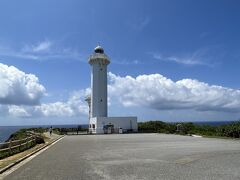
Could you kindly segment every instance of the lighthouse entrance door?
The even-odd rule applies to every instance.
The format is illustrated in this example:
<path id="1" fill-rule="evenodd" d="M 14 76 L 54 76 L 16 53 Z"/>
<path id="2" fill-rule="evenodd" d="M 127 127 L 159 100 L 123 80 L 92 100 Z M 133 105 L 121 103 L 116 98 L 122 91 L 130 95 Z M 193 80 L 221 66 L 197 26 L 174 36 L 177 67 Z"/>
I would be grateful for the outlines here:
<path id="1" fill-rule="evenodd" d="M 114 125 L 110 123 L 104 126 L 104 133 L 106 134 L 110 134 L 114 133 Z"/>

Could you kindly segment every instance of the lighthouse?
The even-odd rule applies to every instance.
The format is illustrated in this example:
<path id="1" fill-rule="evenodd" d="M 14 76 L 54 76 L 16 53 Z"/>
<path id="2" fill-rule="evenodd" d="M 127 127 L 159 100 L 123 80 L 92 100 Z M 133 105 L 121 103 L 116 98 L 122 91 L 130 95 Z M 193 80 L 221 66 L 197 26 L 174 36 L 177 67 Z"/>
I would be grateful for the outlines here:
<path id="1" fill-rule="evenodd" d="M 110 58 L 105 54 L 104 50 L 101 46 L 97 46 L 94 51 L 89 57 L 88 62 L 91 66 L 91 95 L 86 98 L 86 100 L 89 106 L 89 132 L 96 134 L 110 133 L 131 132 L 137 132 L 138 127 L 137 126 L 137 117 L 133 116 L 125 117 L 108 117 L 108 108 L 107 77 L 107 67 L 110 63 Z"/>
<path id="2" fill-rule="evenodd" d="M 110 62 L 110 60 L 106 54 L 105 55 L 104 50 L 101 46 L 97 46 L 94 50 L 93 54 L 89 57 L 89 61 L 88 61 L 91 66 L 91 90 L 92 88 L 91 95 L 91 105 L 90 116 L 93 117 L 106 117 L 108 116 L 107 103 L 107 67 Z"/>

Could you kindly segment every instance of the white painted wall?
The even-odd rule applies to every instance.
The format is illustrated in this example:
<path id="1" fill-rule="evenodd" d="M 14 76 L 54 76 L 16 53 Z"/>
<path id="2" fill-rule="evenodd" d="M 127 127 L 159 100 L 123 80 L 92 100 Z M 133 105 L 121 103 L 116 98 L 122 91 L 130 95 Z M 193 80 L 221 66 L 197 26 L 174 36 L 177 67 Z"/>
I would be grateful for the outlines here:
<path id="1" fill-rule="evenodd" d="M 103 130 L 103 126 L 108 124 L 110 123 L 114 125 L 114 128 L 116 132 L 117 132 L 119 128 L 122 128 L 124 133 L 126 131 L 131 129 L 135 132 L 137 132 L 138 128 L 137 121 L 137 117 L 95 117 L 90 119 L 90 124 L 95 124 L 95 129 L 91 129 L 93 133 L 101 134 L 104 133 Z"/>
<path id="2" fill-rule="evenodd" d="M 92 91 L 91 94 L 91 117 L 107 117 L 108 113 L 107 110 L 107 66 L 110 62 L 108 57 L 104 54 L 101 54 L 95 53 L 89 57 L 89 64 L 93 65 L 92 66 L 91 77 L 91 87 Z"/>

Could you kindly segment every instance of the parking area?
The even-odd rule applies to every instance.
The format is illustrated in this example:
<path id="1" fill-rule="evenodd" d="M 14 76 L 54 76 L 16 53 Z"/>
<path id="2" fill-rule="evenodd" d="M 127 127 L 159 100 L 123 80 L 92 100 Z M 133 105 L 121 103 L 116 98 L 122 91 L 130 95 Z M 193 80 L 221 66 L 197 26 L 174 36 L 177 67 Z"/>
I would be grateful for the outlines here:
<path id="1" fill-rule="evenodd" d="M 240 179 L 240 141 L 236 140 L 230 140 L 194 137 L 176 135 L 156 134 L 113 134 L 111 135 L 89 135 L 67 136 L 53 146 L 42 153 L 6 177 L 6 179 L 85 179 L 144 179 L 148 180 L 153 179 L 180 179 L 184 180 L 209 179 Z"/>

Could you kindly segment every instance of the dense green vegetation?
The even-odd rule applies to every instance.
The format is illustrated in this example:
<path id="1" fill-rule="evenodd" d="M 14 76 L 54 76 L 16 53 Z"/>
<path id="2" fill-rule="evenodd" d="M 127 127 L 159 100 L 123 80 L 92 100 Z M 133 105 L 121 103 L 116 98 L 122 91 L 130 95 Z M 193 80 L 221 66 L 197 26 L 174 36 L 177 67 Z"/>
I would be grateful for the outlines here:
<path id="1" fill-rule="evenodd" d="M 20 140 L 28 137 L 31 136 L 31 133 L 40 134 L 41 134 L 46 131 L 48 130 L 46 128 L 42 128 L 40 127 L 38 128 L 33 128 L 21 129 L 12 134 L 11 135 L 7 141 L 12 140 L 12 141 L 16 140 Z"/>
<path id="2" fill-rule="evenodd" d="M 146 122 L 142 122 L 138 123 L 138 128 L 139 132 L 150 133 L 168 133 L 173 134 L 173 133 L 177 134 L 181 134 L 185 135 L 190 134 L 195 134 L 205 136 L 218 136 L 236 138 L 240 138 L 240 121 L 237 121 L 233 123 L 226 125 L 214 126 L 204 125 L 200 125 L 194 124 L 190 122 L 184 123 L 168 123 L 160 121 L 150 121 Z"/>

